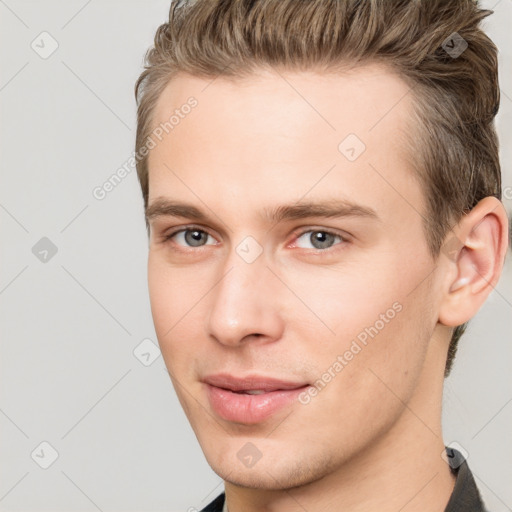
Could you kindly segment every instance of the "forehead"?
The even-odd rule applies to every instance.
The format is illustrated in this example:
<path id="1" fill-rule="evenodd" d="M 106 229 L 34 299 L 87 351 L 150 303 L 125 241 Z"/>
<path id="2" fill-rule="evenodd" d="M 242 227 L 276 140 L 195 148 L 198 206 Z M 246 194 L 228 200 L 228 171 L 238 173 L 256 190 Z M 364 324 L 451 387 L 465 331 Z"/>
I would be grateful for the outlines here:
<path id="1" fill-rule="evenodd" d="M 386 66 L 374 63 L 343 68 L 337 71 L 325 72 L 311 70 L 298 72 L 273 69 L 260 69 L 247 76 L 234 78 L 219 76 L 211 78 L 202 78 L 181 73 L 171 80 L 158 99 L 153 112 L 153 127 L 166 123 L 173 112 L 183 107 L 192 95 L 197 100 L 200 112 L 206 117 L 221 117 L 233 123 L 237 120 L 237 108 L 243 108 L 243 116 L 255 115 L 250 119 L 253 131 L 259 127 L 270 128 L 266 120 L 274 122 L 281 118 L 283 128 L 288 127 L 298 128 L 293 122 L 297 120 L 307 121 L 309 125 L 314 124 L 315 128 L 364 133 L 373 130 L 386 119 L 387 128 L 408 116 L 411 99 L 409 85 L 398 75 Z"/>
<path id="2" fill-rule="evenodd" d="M 257 200 L 282 200 L 285 193 L 291 201 L 308 193 L 313 195 L 335 190 L 348 197 L 376 196 L 371 200 L 396 206 L 398 196 L 408 195 L 407 202 L 422 203 L 404 144 L 411 117 L 412 97 L 409 86 L 398 75 L 379 65 L 366 65 L 331 74 L 310 71 L 294 72 L 263 70 L 242 79 L 200 78 L 182 74 L 174 78 L 163 91 L 154 109 L 153 128 L 162 132 L 148 158 L 149 176 L 149 201 L 161 195 L 177 193 L 193 198 L 190 188 L 199 197 L 213 196 L 228 201 L 239 193 L 247 198 L 259 196 Z"/>

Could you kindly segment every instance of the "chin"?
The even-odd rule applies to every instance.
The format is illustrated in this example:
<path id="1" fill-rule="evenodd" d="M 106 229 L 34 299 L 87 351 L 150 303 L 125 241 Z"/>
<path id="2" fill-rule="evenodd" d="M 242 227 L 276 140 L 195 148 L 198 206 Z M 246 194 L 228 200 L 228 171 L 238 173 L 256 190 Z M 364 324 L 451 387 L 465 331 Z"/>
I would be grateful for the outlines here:
<path id="1" fill-rule="evenodd" d="M 263 453 L 260 459 L 251 467 L 247 467 L 237 458 L 238 450 L 224 450 L 223 452 L 205 453 L 208 462 L 214 472 L 225 481 L 237 486 L 271 491 L 275 490 L 292 489 L 296 487 L 303 486 L 321 479 L 335 469 L 336 461 L 328 454 L 305 454 L 299 459 L 296 450 L 283 448 L 285 449 L 280 453 L 273 449 L 271 455 L 266 457 Z"/>

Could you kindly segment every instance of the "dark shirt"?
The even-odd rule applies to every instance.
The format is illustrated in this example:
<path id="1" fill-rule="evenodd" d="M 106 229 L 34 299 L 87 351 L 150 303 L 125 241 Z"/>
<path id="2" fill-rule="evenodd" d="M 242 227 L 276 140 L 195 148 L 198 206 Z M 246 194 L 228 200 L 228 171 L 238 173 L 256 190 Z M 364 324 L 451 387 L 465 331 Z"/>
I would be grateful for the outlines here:
<path id="1" fill-rule="evenodd" d="M 487 512 L 472 474 L 467 463 L 459 452 L 453 449 L 447 449 L 450 459 L 450 465 L 452 472 L 456 477 L 456 482 L 453 491 L 444 512 Z M 225 494 L 221 493 L 217 498 L 204 508 L 201 512 L 222 512 L 225 498 Z"/>

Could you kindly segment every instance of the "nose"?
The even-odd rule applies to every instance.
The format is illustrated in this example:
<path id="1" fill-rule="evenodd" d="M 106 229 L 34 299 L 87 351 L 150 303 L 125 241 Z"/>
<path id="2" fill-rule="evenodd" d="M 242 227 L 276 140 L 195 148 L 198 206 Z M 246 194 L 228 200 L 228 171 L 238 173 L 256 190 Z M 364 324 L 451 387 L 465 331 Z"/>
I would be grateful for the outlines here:
<path id="1" fill-rule="evenodd" d="M 269 269 L 263 254 L 251 263 L 246 262 L 234 251 L 223 268 L 223 276 L 212 292 L 213 304 L 209 311 L 208 324 L 209 334 L 218 342 L 224 345 L 234 347 L 243 345 L 249 342 L 268 343 L 273 342 L 282 337 L 284 321 L 281 315 L 283 309 L 279 301 L 282 294 L 278 288 L 284 286 Z"/>

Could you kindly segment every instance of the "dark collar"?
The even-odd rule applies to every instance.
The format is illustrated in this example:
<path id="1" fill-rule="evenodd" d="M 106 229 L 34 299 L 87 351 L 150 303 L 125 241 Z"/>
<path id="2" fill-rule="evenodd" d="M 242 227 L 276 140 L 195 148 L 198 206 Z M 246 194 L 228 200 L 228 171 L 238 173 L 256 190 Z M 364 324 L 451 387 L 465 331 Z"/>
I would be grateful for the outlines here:
<path id="1" fill-rule="evenodd" d="M 446 447 L 447 456 L 452 472 L 456 477 L 456 482 L 450 498 L 444 512 L 486 512 L 486 510 L 472 474 L 466 461 L 460 452 L 452 448 Z"/>
<path id="2" fill-rule="evenodd" d="M 226 494 L 222 493 L 213 501 L 209 504 L 203 509 L 199 512 L 222 512 L 222 510 L 224 503 L 225 495 Z"/>

